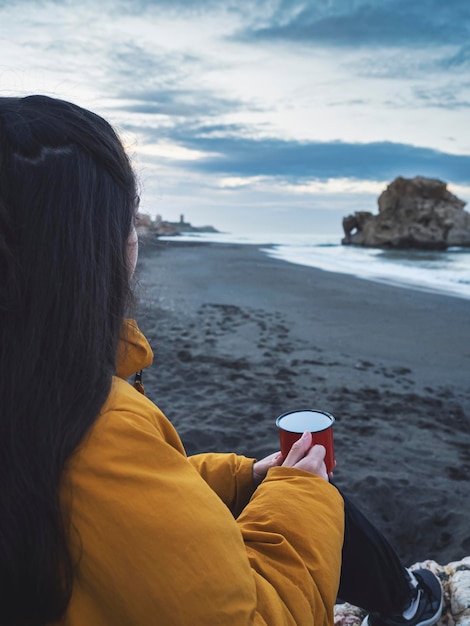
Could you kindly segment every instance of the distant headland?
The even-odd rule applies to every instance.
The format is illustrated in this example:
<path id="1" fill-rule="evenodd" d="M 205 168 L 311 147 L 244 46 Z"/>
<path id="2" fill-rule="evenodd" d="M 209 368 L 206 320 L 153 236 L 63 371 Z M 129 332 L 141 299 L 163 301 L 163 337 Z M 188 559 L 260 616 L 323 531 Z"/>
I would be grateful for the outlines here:
<path id="1" fill-rule="evenodd" d="M 151 236 L 175 236 L 187 233 L 216 233 L 221 232 L 209 225 L 203 226 L 194 226 L 189 222 L 185 221 L 184 215 L 182 213 L 178 222 L 174 222 L 163 220 L 161 215 L 157 215 L 154 220 L 150 215 L 146 214 L 138 213 L 136 219 L 136 229 L 139 237 L 143 238 Z"/>

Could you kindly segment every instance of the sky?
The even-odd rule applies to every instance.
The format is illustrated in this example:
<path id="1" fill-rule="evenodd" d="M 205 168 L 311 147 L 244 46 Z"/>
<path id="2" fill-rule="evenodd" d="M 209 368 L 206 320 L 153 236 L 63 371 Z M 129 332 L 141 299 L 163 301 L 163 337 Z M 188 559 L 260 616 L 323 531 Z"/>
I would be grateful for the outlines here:
<path id="1" fill-rule="evenodd" d="M 466 0 L 259 0 L 80 0 L 0 0 L 0 96 L 16 96 L 41 93 L 75 102 L 107 118 L 117 130 L 132 157 L 141 186 L 142 212 L 176 221 L 182 215 L 196 226 L 210 224 L 221 230 L 238 233 L 341 233 L 343 217 L 358 210 L 377 212 L 377 197 L 395 177 L 427 176 L 444 180 L 455 195 L 470 203 L 470 2 Z"/>

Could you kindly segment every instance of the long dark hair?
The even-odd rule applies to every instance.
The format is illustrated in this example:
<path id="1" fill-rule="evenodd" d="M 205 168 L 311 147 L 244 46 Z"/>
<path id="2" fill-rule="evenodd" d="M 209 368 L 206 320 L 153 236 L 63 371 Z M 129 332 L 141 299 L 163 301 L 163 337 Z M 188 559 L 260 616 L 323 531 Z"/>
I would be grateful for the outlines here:
<path id="1" fill-rule="evenodd" d="M 129 296 L 127 241 L 131 230 L 136 198 L 136 184 L 132 168 L 117 135 L 104 119 L 71 103 L 42 96 L 21 98 L 0 98 L 0 624 L 7 626 L 38 626 L 59 619 L 70 601 L 74 564 L 67 547 L 68 521 L 59 503 L 59 488 L 64 465 L 98 415 L 111 387 L 122 322 Z"/>

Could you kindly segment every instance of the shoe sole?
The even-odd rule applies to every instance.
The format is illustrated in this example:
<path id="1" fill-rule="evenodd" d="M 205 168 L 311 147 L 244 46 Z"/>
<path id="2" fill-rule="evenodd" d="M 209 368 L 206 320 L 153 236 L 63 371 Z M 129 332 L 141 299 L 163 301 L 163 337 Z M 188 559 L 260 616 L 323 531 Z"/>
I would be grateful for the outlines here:
<path id="1" fill-rule="evenodd" d="M 442 592 L 440 605 L 434 616 L 433 616 L 427 620 L 420 622 L 414 626 L 432 626 L 438 622 L 442 614 L 443 606 L 444 602 L 443 601 L 443 597 L 442 586 L 441 588 L 441 594 Z"/>
<path id="2" fill-rule="evenodd" d="M 426 620 L 418 622 L 417 624 L 414 624 L 414 626 L 434 626 L 439 620 L 442 614 L 443 606 L 444 603 L 443 598 L 443 592 L 442 592 L 440 606 L 434 615 Z M 369 626 L 369 617 L 368 615 L 362 620 L 361 626 Z M 403 626 L 406 626 L 406 620 L 403 624 Z M 441 586 L 441 592 L 442 588 Z"/>

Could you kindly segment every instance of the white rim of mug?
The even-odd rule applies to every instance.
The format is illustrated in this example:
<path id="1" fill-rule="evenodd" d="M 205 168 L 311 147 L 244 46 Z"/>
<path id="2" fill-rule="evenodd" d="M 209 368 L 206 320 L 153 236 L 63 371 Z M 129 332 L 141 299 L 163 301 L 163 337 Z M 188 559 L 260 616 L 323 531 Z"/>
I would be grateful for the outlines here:
<path id="1" fill-rule="evenodd" d="M 321 429 L 313 432 L 319 433 L 329 429 L 334 425 L 335 421 L 334 416 L 327 412 L 322 410 L 308 408 L 304 409 L 298 409 L 281 414 L 276 420 L 276 425 L 280 431 L 281 430 L 294 434 L 303 434 L 298 431 L 292 431 L 280 426 L 279 422 L 283 418 L 294 413 L 305 412 L 313 412 L 322 414 L 328 417 L 332 421 L 329 425 Z"/>

